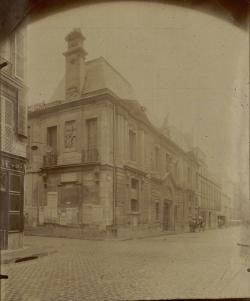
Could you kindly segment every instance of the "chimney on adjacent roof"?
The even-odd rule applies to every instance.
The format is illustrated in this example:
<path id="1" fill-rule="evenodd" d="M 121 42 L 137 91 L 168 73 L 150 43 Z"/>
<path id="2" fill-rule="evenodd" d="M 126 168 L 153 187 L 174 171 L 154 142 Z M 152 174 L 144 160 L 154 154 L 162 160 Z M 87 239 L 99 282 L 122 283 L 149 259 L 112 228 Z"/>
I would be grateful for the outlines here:
<path id="1" fill-rule="evenodd" d="M 80 29 L 75 29 L 66 36 L 65 40 L 68 44 L 68 50 L 64 53 L 65 59 L 65 95 L 68 100 L 74 99 L 80 96 L 84 84 L 86 73 L 85 58 L 87 54 L 83 47 L 83 42 L 85 39 Z"/>

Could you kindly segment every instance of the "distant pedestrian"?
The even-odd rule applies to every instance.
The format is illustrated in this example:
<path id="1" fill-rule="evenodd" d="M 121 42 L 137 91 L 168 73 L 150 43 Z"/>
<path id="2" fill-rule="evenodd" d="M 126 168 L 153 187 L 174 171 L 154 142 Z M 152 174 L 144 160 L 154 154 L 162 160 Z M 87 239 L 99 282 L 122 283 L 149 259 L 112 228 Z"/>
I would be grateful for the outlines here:
<path id="1" fill-rule="evenodd" d="M 199 232 L 202 231 L 206 230 L 205 229 L 205 224 L 202 216 L 199 216 L 198 219 L 198 224 Z"/>

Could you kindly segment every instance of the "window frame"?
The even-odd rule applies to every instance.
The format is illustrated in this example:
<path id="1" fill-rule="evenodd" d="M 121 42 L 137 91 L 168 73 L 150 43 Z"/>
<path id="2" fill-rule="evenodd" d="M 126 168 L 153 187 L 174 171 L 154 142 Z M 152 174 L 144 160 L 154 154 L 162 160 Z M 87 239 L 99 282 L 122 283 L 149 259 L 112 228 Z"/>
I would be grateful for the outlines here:
<path id="1" fill-rule="evenodd" d="M 159 201 L 156 201 L 155 204 L 155 220 L 158 221 L 160 220 L 160 205 Z"/>
<path id="2" fill-rule="evenodd" d="M 130 128 L 129 131 L 129 160 L 133 162 L 136 162 L 137 158 L 136 145 L 137 135 L 136 131 Z M 131 139 L 132 136 L 132 141 Z"/>
<path id="3" fill-rule="evenodd" d="M 131 198 L 130 201 L 130 211 L 133 213 L 139 213 L 139 206 L 140 208 L 139 204 L 139 200 L 134 198 Z M 136 203 L 136 205 L 134 209 L 133 203 Z"/>
<path id="4" fill-rule="evenodd" d="M 25 76 L 25 35 L 24 35 L 22 30 L 21 29 L 14 33 L 14 71 L 15 77 L 21 80 L 24 80 Z M 22 36 L 22 55 L 20 55 L 20 51 L 18 51 L 17 42 L 17 36 L 20 35 Z M 23 70 L 21 75 L 17 73 L 17 61 L 21 62 L 20 61 L 20 58 L 22 62 L 22 66 Z"/>
<path id="5" fill-rule="evenodd" d="M 9 173 L 8 194 L 8 213 L 8 232 L 14 233 L 18 233 L 23 231 L 23 204 L 24 200 L 23 181 L 24 181 L 23 176 L 22 174 L 12 173 L 13 172 Z M 19 210 L 11 210 L 10 207 L 10 199 L 12 195 L 19 196 Z M 11 176 L 20 178 L 20 189 L 15 190 L 11 190 L 11 181 L 12 183 Z M 18 217 L 19 220 L 18 225 L 19 225 L 18 228 L 11 228 L 12 224 L 10 220 L 10 216 L 14 216 Z"/>
<path id="6" fill-rule="evenodd" d="M 70 119 L 72 120 L 65 120 L 64 123 L 64 150 L 69 151 L 75 150 L 77 147 L 77 121 L 74 119 Z M 66 147 L 66 138 L 67 124 L 68 124 L 70 123 L 74 124 L 74 128 L 70 129 L 72 130 L 71 134 L 73 134 L 71 138 L 72 140 L 73 138 L 72 146 L 68 147 L 67 145 Z M 69 133 L 69 128 L 68 131 Z"/>

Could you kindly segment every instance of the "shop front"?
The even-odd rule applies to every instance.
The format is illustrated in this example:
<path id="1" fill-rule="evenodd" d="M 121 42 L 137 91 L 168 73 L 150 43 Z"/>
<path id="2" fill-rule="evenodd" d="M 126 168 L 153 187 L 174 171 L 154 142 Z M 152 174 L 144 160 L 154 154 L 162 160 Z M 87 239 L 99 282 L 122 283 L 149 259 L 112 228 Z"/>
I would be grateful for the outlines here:
<path id="1" fill-rule="evenodd" d="M 16 249 L 22 247 L 23 241 L 23 231 L 24 219 L 23 214 L 24 192 L 24 159 L 22 158 L 7 154 L 1 152 L 0 157 L 1 161 L 0 170 L 0 246 L 1 250 L 10 249 Z"/>

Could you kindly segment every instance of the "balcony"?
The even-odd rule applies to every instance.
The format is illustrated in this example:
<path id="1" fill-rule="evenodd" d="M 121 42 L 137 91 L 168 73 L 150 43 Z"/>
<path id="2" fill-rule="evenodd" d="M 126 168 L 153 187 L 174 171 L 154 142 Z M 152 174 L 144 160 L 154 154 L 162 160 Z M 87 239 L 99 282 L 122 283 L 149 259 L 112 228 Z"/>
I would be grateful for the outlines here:
<path id="1" fill-rule="evenodd" d="M 82 151 L 82 162 L 85 163 L 92 163 L 99 162 L 99 153 L 97 149 L 95 148 L 91 149 L 85 150 Z"/>
<path id="2" fill-rule="evenodd" d="M 45 168 L 52 167 L 57 165 L 57 161 L 58 157 L 56 153 L 54 152 L 50 152 L 52 153 L 47 153 L 43 158 L 43 165 Z"/>
<path id="3" fill-rule="evenodd" d="M 1 67 L 1 72 L 5 73 L 11 76 L 12 74 L 13 68 L 13 64 L 11 62 L 0 56 L 0 64 L 4 67 Z M 7 63 L 7 65 L 4 64 Z"/>

